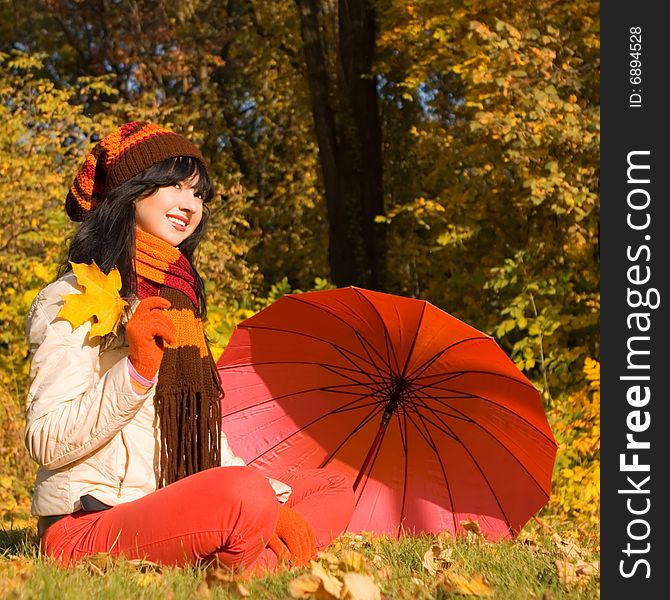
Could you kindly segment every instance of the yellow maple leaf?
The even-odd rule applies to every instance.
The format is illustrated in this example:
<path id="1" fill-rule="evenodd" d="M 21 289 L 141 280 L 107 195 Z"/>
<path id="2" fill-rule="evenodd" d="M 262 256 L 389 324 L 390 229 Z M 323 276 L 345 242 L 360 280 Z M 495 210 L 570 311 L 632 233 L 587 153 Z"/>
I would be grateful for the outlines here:
<path id="1" fill-rule="evenodd" d="M 114 268 L 106 275 L 102 272 L 95 262 L 89 265 L 82 263 L 70 263 L 76 278 L 78 286 L 82 288 L 82 292 L 78 294 L 68 294 L 63 296 L 64 304 L 57 316 L 68 321 L 75 329 L 87 321 L 92 322 L 90 337 L 103 336 L 109 333 L 114 333 L 127 302 L 120 297 L 121 279 L 118 269 Z"/>

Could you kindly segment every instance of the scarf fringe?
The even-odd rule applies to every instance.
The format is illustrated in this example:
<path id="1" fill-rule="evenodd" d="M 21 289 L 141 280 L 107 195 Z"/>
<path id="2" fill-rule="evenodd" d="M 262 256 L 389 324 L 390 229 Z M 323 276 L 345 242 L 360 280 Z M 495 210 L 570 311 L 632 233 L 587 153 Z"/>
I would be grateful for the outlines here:
<path id="1" fill-rule="evenodd" d="M 159 474 L 159 486 L 163 487 L 197 472 L 220 465 L 220 422 L 221 418 L 220 403 L 207 399 L 192 385 L 185 385 L 171 390 L 170 394 L 164 397 L 161 405 L 162 413 L 158 416 L 161 423 L 166 423 L 168 427 L 161 427 L 161 456 Z M 175 447 L 173 441 L 177 442 Z"/>

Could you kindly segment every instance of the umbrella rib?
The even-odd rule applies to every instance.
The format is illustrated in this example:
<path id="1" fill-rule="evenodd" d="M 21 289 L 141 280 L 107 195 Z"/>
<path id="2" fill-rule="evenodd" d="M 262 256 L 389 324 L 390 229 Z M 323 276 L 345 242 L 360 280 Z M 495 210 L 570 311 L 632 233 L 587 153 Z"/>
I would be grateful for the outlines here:
<path id="1" fill-rule="evenodd" d="M 380 441 L 375 453 L 370 459 L 369 465 L 366 469 L 366 473 L 359 472 L 359 477 L 363 475 L 364 479 L 358 483 L 362 483 L 361 491 L 358 497 L 358 501 L 363 496 L 366 486 L 369 480 L 370 473 L 371 473 L 374 467 L 376 460 L 379 455 L 379 450 L 383 442 L 383 436 L 381 441 Z M 358 489 L 355 484 L 354 490 Z M 368 458 L 366 457 L 366 463 Z M 373 448 L 369 449 L 372 450 Z"/>
<path id="2" fill-rule="evenodd" d="M 383 410 L 381 405 L 377 405 L 377 408 L 371 411 L 342 441 L 324 460 L 321 464 L 321 468 L 325 467 L 329 463 L 352 436 L 366 425 Z"/>
<path id="3" fill-rule="evenodd" d="M 400 416 L 400 412 L 397 410 L 396 415 L 397 419 L 404 451 L 404 466 L 403 489 L 402 500 L 399 523 L 402 525 L 404 517 L 407 493 L 408 463 L 409 462 L 408 455 L 409 453 L 407 431 L 407 422 L 406 424 L 407 415 L 405 411 L 402 411 L 405 420 L 404 427 Z M 400 531 L 399 529 L 397 536 L 399 539 L 400 535 Z"/>
<path id="4" fill-rule="evenodd" d="M 239 363 L 218 367 L 219 371 L 251 367 L 278 365 L 304 365 L 319 366 L 341 376 L 347 377 L 338 371 L 340 370 L 363 374 L 373 380 L 375 380 L 376 375 L 363 370 L 359 367 L 355 368 L 346 367 L 338 365 L 334 365 L 312 361 L 302 361 L 277 360 L 273 361 L 254 362 L 244 363 Z M 352 381 L 359 381 L 352 378 L 346 377 Z"/>
<path id="5" fill-rule="evenodd" d="M 341 317 L 335 313 L 328 310 L 325 307 L 305 301 L 304 299 L 299 297 L 295 295 L 286 295 L 285 297 L 290 300 L 291 300 L 305 304 L 313 308 L 321 310 L 326 313 L 338 320 L 344 324 L 350 329 L 351 329 L 359 340 L 364 339 L 359 333 L 356 328 Z M 383 357 L 375 350 L 375 351 L 381 360 L 384 361 Z M 384 322 L 382 320 L 382 326 L 386 329 Z"/>
<path id="6" fill-rule="evenodd" d="M 389 367 L 389 371 L 392 372 L 393 370 L 391 366 L 392 357 L 397 367 L 397 360 L 395 356 L 395 352 L 392 350 L 392 346 L 390 342 L 390 337 L 385 327 L 384 329 L 384 342 L 386 354 L 387 363 Z"/>
<path id="7" fill-rule="evenodd" d="M 367 355 L 370 363 L 377 371 L 378 375 L 382 377 L 386 374 L 377 364 L 370 353 L 368 347 L 369 345 L 366 339 L 355 330 L 355 335 L 359 341 L 361 346 Z M 387 360 L 385 363 L 384 359 L 378 351 L 373 347 L 371 347 L 372 349 L 386 367 L 390 373 L 390 365 Z"/>
<path id="8" fill-rule="evenodd" d="M 421 373 L 428 369 L 431 365 L 448 351 L 459 345 L 470 342 L 481 340 L 492 341 L 492 339 L 488 336 L 476 336 L 478 337 L 466 338 L 458 341 L 444 348 L 428 359 L 422 364 L 417 366 L 417 367 L 407 378 L 415 380 L 419 377 Z"/>
<path id="9" fill-rule="evenodd" d="M 274 327 L 250 325 L 243 325 L 241 324 L 237 326 L 242 329 L 251 329 L 276 332 L 281 333 L 286 333 L 308 338 L 321 342 L 337 350 L 355 366 L 359 366 L 349 358 L 348 354 L 352 355 L 364 362 L 368 362 L 372 366 L 378 369 L 372 360 L 368 361 L 362 356 L 352 351 L 347 350 L 329 340 L 308 334 L 292 330 Z M 380 355 L 380 359 L 383 360 L 383 359 Z"/>
<path id="10" fill-rule="evenodd" d="M 312 392 L 321 391 L 334 391 L 326 387 L 317 387 L 293 392 L 279 396 L 272 396 L 272 397 L 254 404 L 250 404 L 246 405 L 242 408 L 223 414 L 225 418 L 238 414 L 252 408 L 257 408 L 269 403 L 271 403 L 288 398 Z M 349 406 L 360 400 L 366 399 L 372 395 L 370 394 L 363 395 L 355 394 L 358 398 L 347 405 L 343 405 L 345 407 Z M 348 392 L 340 392 L 344 394 Z"/>
<path id="11" fill-rule="evenodd" d="M 457 420 L 467 422 L 473 422 L 471 418 L 457 415 L 448 412 L 443 410 L 441 410 L 435 407 L 432 407 L 428 409 L 432 412 Z"/>
<path id="12" fill-rule="evenodd" d="M 455 512 L 454 502 L 444 463 L 440 454 L 421 414 L 417 411 L 415 411 L 425 431 L 425 433 L 412 418 L 407 409 L 408 407 L 403 406 L 403 410 L 407 412 L 407 416 L 416 429 L 433 451 L 436 457 L 441 469 L 445 485 L 447 489 L 451 510 L 452 518 L 454 525 L 454 532 L 456 531 L 457 527 Z M 452 435 L 446 432 L 444 432 L 448 435 Z"/>
<path id="13" fill-rule="evenodd" d="M 547 495 L 542 486 L 513 452 L 500 440 L 490 431 L 480 423 L 454 407 L 450 406 L 453 410 L 457 412 L 466 420 L 479 428 L 487 434 L 509 454 L 519 465 L 526 473 L 531 480 L 535 483 L 543 494 Z M 523 421 L 533 427 L 532 425 L 515 413 L 512 413 Z M 456 435 L 457 441 L 462 444 L 466 451 L 470 454 L 466 447 Z M 449 426 L 437 415 L 436 416 L 445 427 Z M 428 405 L 422 402 L 422 405 L 428 410 L 433 412 Z M 415 400 L 422 401 L 423 399 L 415 397 Z"/>
<path id="14" fill-rule="evenodd" d="M 478 399 L 482 401 L 493 405 L 511 414 L 531 427 L 547 440 L 551 443 L 556 443 L 553 439 L 534 424 L 518 413 L 506 406 L 493 401 L 488 398 L 475 394 L 468 394 L 464 397 L 460 396 L 451 396 L 441 397 L 426 393 L 423 388 L 421 389 L 413 389 L 413 393 L 424 393 L 427 399 L 446 400 L 463 398 L 474 399 Z M 464 394 L 465 392 L 461 390 L 438 388 L 442 391 Z M 463 415 L 462 411 L 461 411 L 449 404 L 443 402 L 443 403 Z"/>
<path id="15" fill-rule="evenodd" d="M 423 305 L 421 311 L 413 337 L 405 361 L 402 371 L 402 377 L 407 378 L 406 372 L 409 365 L 409 362 L 415 347 L 418 336 L 424 316 L 427 304 L 427 302 L 423 300 Z"/>
<path id="16" fill-rule="evenodd" d="M 383 383 L 383 379 L 375 379 L 375 376 L 373 374 L 362 371 L 356 371 L 352 369 L 342 369 L 346 371 L 350 370 L 354 373 L 362 374 L 368 377 L 373 381 L 369 382 L 363 382 L 340 372 L 341 367 L 337 366 L 317 363 L 306 363 L 309 364 L 318 364 L 325 370 L 326 370 L 355 383 L 355 384 L 360 385 L 365 387 L 369 387 L 372 383 L 380 385 L 379 384 Z"/>
<path id="17" fill-rule="evenodd" d="M 359 391 L 349 391 L 342 388 L 349 387 L 366 387 L 359 384 L 348 384 L 346 385 L 338 386 L 334 386 L 319 388 L 317 389 L 327 392 L 332 392 L 345 395 L 349 395 L 361 397 L 361 392 Z M 365 398 L 369 397 L 379 391 L 369 387 L 370 393 L 366 394 L 362 397 Z"/>
<path id="18" fill-rule="evenodd" d="M 392 384 L 383 378 L 379 380 L 368 383 L 356 380 L 348 377 L 331 369 L 328 368 L 328 366 L 322 365 L 323 368 L 332 372 L 355 383 L 345 386 L 329 386 L 323 389 L 326 391 L 341 391 L 336 389 L 338 388 L 356 386 L 367 388 L 373 393 L 378 393 L 385 398 L 389 396 L 392 390 Z M 353 394 L 357 392 L 340 392 L 343 393 L 348 393 Z"/>
<path id="19" fill-rule="evenodd" d="M 353 288 L 355 292 L 359 295 L 359 297 L 369 304 L 372 309 L 377 315 L 383 327 L 386 338 L 390 339 L 390 333 L 388 330 L 385 322 L 378 310 L 376 306 L 359 290 L 357 288 Z M 399 365 L 393 344 L 386 348 L 388 353 L 389 348 L 393 357 L 396 368 L 396 372 L 400 371 L 399 370 Z M 389 371 L 392 371 L 390 360 L 391 356 L 389 354 L 389 362 L 388 360 Z"/>
<path id="20" fill-rule="evenodd" d="M 453 371 L 455 372 L 441 373 L 440 372 L 440 376 L 447 375 L 440 380 L 433 383 L 421 383 L 417 384 L 418 379 L 408 379 L 414 387 L 421 388 L 432 388 L 434 387 L 438 389 L 437 386 L 442 383 L 461 377 L 463 373 L 459 371 Z M 425 378 L 435 377 L 438 375 L 432 375 Z"/>
<path id="21" fill-rule="evenodd" d="M 459 441 L 457 437 L 449 426 L 440 419 L 441 424 L 442 422 L 443 428 L 439 425 L 420 413 L 415 406 L 413 412 L 414 412 L 423 420 L 429 423 L 444 434 L 451 438 L 455 441 Z M 426 405 L 422 404 L 423 407 L 427 409 L 432 413 L 433 413 L 432 409 Z M 410 409 L 409 406 L 404 407 L 409 413 Z"/>
<path id="22" fill-rule="evenodd" d="M 459 371 L 447 372 L 448 377 L 434 383 L 427 384 L 423 387 L 435 387 L 439 384 L 452 379 L 456 377 L 460 377 L 466 374 L 484 374 L 507 379 L 524 386 L 534 391 L 538 390 L 530 383 L 508 375 L 492 371 L 484 370 L 464 369 Z M 437 375 L 430 375 L 423 378 L 435 377 Z M 415 377 L 412 381 L 418 381 Z"/>
<path id="23" fill-rule="evenodd" d="M 482 468 L 470 450 L 452 430 L 452 435 L 468 455 L 474 464 L 484 480 L 497 504 L 511 532 L 512 526 L 498 496 L 494 490 L 492 485 Z M 437 417 L 444 427 L 451 429 L 438 415 Z M 420 414 L 417 410 L 417 415 L 421 420 L 425 419 L 425 416 Z M 533 481 L 537 484 L 537 483 L 527 470 L 526 471 Z M 430 421 L 429 422 L 439 429 L 439 427 Z M 482 427 L 487 433 L 491 434 Z M 455 508 L 452 503 L 452 508 Z M 508 450 L 510 454 L 514 455 Z M 497 439 L 493 436 L 494 439 Z"/>
<path id="24" fill-rule="evenodd" d="M 329 367 L 334 370 L 350 371 L 353 373 L 361 373 L 373 378 L 375 374 L 360 370 L 357 365 L 355 368 L 335 364 L 325 363 L 320 363 L 315 361 L 301 360 L 270 360 L 266 361 L 256 361 L 250 362 L 229 364 L 216 367 L 220 371 L 259 366 L 278 365 L 316 365 L 324 367 Z"/>
<path id="25" fill-rule="evenodd" d="M 365 404 L 361 404 L 357 406 L 351 406 L 344 408 L 338 408 L 331 411 L 330 414 L 340 414 L 353 411 L 355 410 L 359 410 L 363 408 L 374 406 L 382 407 L 383 406 L 379 401 L 375 400 L 375 401 Z"/>
<path id="26" fill-rule="evenodd" d="M 549 497 L 542 486 L 523 463 L 519 459 L 505 444 L 483 425 L 472 418 L 472 423 L 485 432 L 496 442 L 518 463 L 540 490 L 543 494 Z M 455 408 L 453 409 L 463 415 L 462 411 Z M 555 444 L 553 440 L 547 440 Z"/>
<path id="27" fill-rule="evenodd" d="M 312 421 L 300 427 L 285 437 L 276 444 L 268 448 L 249 462 L 253 462 L 264 456 L 267 453 L 272 451 L 287 440 L 329 416 L 330 416 L 336 412 L 340 411 L 345 407 L 341 407 L 336 411 L 332 411 L 320 416 Z M 375 411 L 374 410 L 366 418 L 371 417 Z M 351 432 L 348 437 L 352 436 L 354 432 Z M 351 402 L 348 406 L 351 406 L 355 402 Z M 359 424 L 358 428 L 364 425 Z"/>

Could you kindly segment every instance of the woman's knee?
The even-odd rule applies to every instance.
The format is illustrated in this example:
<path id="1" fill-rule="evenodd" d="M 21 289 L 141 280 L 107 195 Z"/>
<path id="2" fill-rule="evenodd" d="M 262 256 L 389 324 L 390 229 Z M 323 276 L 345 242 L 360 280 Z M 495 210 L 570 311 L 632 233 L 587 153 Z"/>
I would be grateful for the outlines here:
<path id="1" fill-rule="evenodd" d="M 353 480 L 349 477 L 341 473 L 334 472 L 330 472 L 326 471 L 326 477 L 330 484 L 333 489 L 340 490 L 344 493 L 347 494 L 351 493 L 353 498 Z"/>
<path id="2" fill-rule="evenodd" d="M 272 504 L 277 502 L 274 491 L 267 478 L 251 467 L 233 466 L 235 467 L 220 467 L 209 470 L 210 476 L 210 488 L 209 493 L 210 497 L 216 497 L 221 500 L 229 500 L 233 498 L 243 503 Z"/>
<path id="3" fill-rule="evenodd" d="M 354 509 L 355 505 L 355 494 L 353 488 L 353 480 L 349 477 L 343 474 L 335 473 L 330 473 L 328 476 L 334 493 L 337 494 L 342 505 L 342 512 L 350 516 Z"/>
<path id="4" fill-rule="evenodd" d="M 209 500 L 220 507 L 227 506 L 232 510 L 238 513 L 239 519 L 251 518 L 258 523 L 269 523 L 266 527 L 273 531 L 277 520 L 279 503 L 269 481 L 255 469 L 248 467 L 219 467 L 211 470 L 211 487 L 207 493 Z"/>
<path id="5" fill-rule="evenodd" d="M 222 467 L 213 470 L 211 500 L 218 509 L 215 511 L 221 521 L 221 530 L 227 532 L 225 547 L 219 550 L 219 559 L 223 558 L 223 554 L 230 555 L 226 560 L 232 563 L 246 564 L 255 558 L 263 549 L 275 530 L 278 517 L 279 503 L 267 479 L 256 470 L 248 467 Z"/>
<path id="6" fill-rule="evenodd" d="M 353 488 L 353 479 L 342 473 L 326 469 L 321 469 L 321 476 L 326 483 L 327 493 L 331 496 L 336 496 L 347 505 L 351 505 L 352 511 L 355 496 Z"/>

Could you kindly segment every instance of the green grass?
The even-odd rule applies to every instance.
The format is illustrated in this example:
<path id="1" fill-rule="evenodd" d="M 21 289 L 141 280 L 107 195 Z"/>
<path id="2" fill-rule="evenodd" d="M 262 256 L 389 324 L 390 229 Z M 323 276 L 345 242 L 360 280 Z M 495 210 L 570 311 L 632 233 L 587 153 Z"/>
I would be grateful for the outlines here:
<path id="1" fill-rule="evenodd" d="M 470 579 L 483 576 L 490 587 L 490 598 L 503 600 L 599 598 L 599 579 L 597 575 L 582 577 L 583 584 L 567 584 L 560 579 L 555 561 L 562 559 L 560 536 L 535 524 L 529 524 L 520 539 L 511 542 L 485 543 L 472 534 L 469 539 L 426 536 L 408 537 L 399 541 L 346 534 L 331 545 L 331 563 L 344 560 L 330 569 L 341 579 L 345 571 L 352 570 L 369 574 L 376 580 L 382 592 L 382 598 L 405 600 L 464 598 L 462 594 L 450 592 L 439 581 L 447 573 Z M 157 569 L 118 559 L 98 560 L 91 564 L 84 563 L 68 568 L 60 568 L 39 556 L 34 533 L 29 529 L 0 531 L 0 598 L 79 600 L 83 598 L 104 600 L 139 599 L 177 600 L 191 598 L 235 598 L 237 594 L 221 587 L 208 587 L 204 582 L 207 572 L 201 568 L 178 569 L 170 568 Z M 244 581 L 250 599 L 290 598 L 289 583 L 303 573 L 310 573 L 310 568 L 285 570 L 276 575 Z M 570 560 L 599 561 L 599 547 L 595 534 L 578 536 L 565 531 L 560 534 L 576 544 L 579 554 Z M 451 549 L 451 559 L 446 569 L 432 576 L 422 564 L 425 552 L 436 542 L 443 549 Z M 358 565 L 346 560 L 347 551 L 358 553 Z M 324 557 L 320 562 L 328 569 L 328 562 Z"/>

